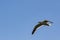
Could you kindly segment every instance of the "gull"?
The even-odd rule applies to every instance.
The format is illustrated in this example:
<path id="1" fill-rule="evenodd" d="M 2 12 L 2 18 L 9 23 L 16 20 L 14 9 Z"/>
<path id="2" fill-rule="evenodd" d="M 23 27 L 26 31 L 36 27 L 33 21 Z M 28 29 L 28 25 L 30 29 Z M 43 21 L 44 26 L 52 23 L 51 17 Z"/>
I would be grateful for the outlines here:
<path id="1" fill-rule="evenodd" d="M 43 25 L 49 26 L 52 25 L 48 23 L 53 23 L 53 22 L 46 20 L 41 21 L 43 22 L 38 22 L 38 23 L 34 28 L 32 32 L 32 36 L 34 34 L 37 29 L 38 28 L 42 26 Z"/>

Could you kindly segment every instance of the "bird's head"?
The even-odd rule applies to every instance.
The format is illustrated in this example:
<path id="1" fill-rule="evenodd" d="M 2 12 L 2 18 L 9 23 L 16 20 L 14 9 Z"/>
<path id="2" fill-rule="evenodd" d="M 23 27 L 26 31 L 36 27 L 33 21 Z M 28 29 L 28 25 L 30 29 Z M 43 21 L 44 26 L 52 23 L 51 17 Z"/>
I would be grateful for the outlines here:
<path id="1" fill-rule="evenodd" d="M 42 21 L 45 22 L 53 23 L 53 22 L 46 20 Z"/>
<path id="2" fill-rule="evenodd" d="M 53 22 L 49 21 L 47 23 L 50 27 Z"/>
<path id="3" fill-rule="evenodd" d="M 53 22 L 46 20 L 44 20 L 43 23 L 48 26 L 52 26 L 51 25 Z"/>

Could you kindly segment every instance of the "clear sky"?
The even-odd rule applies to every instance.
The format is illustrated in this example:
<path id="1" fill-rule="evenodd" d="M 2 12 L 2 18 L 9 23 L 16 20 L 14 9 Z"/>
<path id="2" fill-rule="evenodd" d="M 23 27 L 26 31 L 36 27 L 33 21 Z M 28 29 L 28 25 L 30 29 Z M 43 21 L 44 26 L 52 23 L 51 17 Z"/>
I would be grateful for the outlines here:
<path id="1" fill-rule="evenodd" d="M 0 40 L 60 40 L 60 0 L 0 0 Z M 35 25 L 40 21 L 45 20 L 45 19 L 49 20 L 53 22 L 54 22 L 50 27 L 46 26 L 42 27 L 34 33 L 34 35 L 31 34 L 32 31 Z"/>

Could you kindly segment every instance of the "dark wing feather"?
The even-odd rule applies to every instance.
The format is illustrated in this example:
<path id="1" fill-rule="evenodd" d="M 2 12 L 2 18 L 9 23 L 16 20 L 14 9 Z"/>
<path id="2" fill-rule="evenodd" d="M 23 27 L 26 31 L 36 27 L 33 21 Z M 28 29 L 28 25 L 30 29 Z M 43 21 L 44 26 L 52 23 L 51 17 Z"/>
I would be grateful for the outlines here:
<path id="1" fill-rule="evenodd" d="M 33 35 L 37 28 L 43 24 L 38 23 L 40 24 L 37 24 L 34 28 L 32 32 L 32 36 Z"/>

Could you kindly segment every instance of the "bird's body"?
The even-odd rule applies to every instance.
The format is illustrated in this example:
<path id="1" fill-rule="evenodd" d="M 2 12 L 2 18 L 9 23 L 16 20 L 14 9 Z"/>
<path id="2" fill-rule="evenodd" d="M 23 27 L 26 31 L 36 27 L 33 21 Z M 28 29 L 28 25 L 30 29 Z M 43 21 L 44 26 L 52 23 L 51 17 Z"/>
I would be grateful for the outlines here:
<path id="1" fill-rule="evenodd" d="M 51 21 L 45 20 L 41 22 L 38 22 L 38 23 L 34 28 L 32 32 L 32 36 L 37 29 L 39 27 L 43 25 L 49 26 L 48 22 L 53 23 Z"/>

